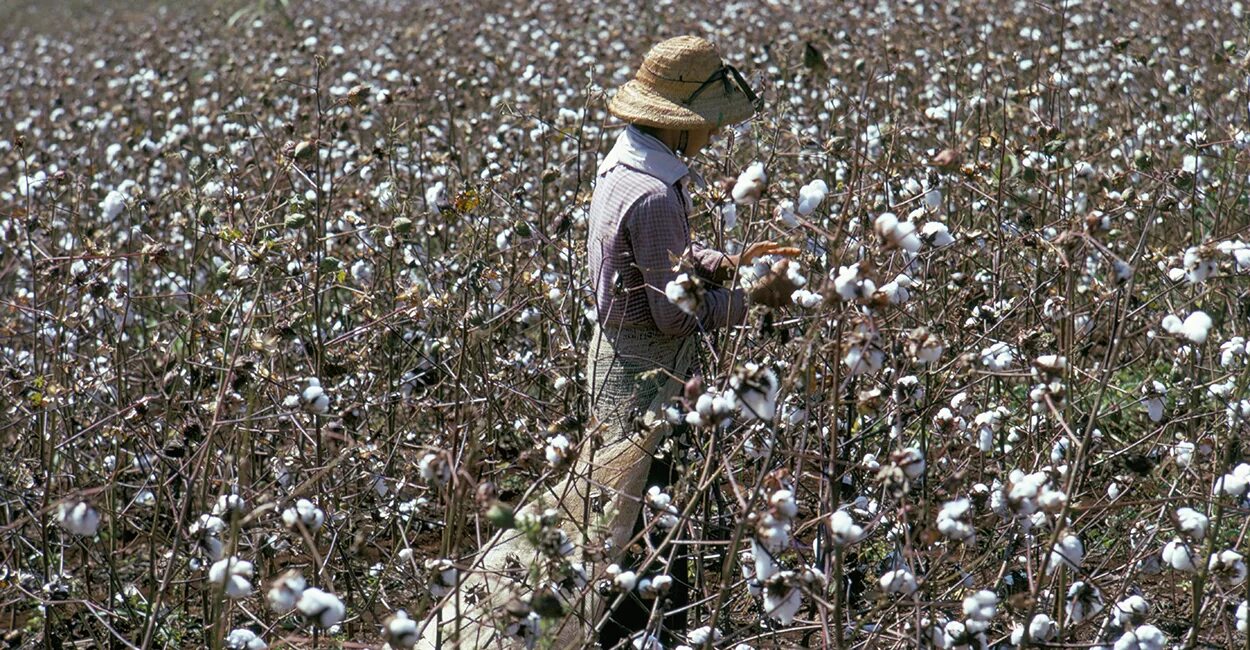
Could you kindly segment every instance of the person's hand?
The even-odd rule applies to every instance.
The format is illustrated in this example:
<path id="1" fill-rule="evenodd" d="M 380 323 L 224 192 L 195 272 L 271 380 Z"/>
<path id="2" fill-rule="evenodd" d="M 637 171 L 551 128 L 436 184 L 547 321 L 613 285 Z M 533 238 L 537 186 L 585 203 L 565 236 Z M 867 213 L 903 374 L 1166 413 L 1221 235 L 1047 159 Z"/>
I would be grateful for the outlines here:
<path id="1" fill-rule="evenodd" d="M 754 303 L 764 305 L 771 308 L 778 308 L 791 303 L 791 294 L 800 287 L 792 281 L 788 275 L 789 259 L 784 259 L 773 265 L 769 272 L 752 285 L 747 293 L 749 300 Z"/>
<path id="2" fill-rule="evenodd" d="M 730 256 L 736 266 L 751 264 L 757 258 L 769 255 L 776 255 L 784 257 L 794 257 L 800 254 L 800 248 L 782 245 L 772 241 L 765 241 L 751 244 L 741 253 L 735 256 Z"/>

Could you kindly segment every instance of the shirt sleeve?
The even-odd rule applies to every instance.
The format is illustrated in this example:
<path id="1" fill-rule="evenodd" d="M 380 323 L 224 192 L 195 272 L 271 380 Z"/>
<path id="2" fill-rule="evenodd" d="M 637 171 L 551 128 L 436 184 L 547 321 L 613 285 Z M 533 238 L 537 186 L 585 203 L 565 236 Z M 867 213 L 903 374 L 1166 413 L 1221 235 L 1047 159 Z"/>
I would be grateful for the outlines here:
<path id="1" fill-rule="evenodd" d="M 715 282 L 722 283 L 729 278 L 722 266 L 728 255 L 720 251 L 706 247 L 694 241 L 691 245 L 691 255 L 695 261 L 696 271 L 700 277 Z"/>
<path id="2" fill-rule="evenodd" d="M 669 195 L 654 193 L 642 197 L 630 207 L 625 217 L 625 221 L 634 258 L 645 282 L 644 290 L 653 320 L 660 331 L 671 336 L 685 336 L 702 329 L 706 330 L 739 324 L 746 318 L 745 297 L 741 289 L 732 290 L 705 285 L 704 299 L 694 315 L 688 314 L 669 301 L 665 294 L 665 288 L 679 273 L 673 270 L 674 261 L 682 255 L 690 243 L 685 217 Z"/>

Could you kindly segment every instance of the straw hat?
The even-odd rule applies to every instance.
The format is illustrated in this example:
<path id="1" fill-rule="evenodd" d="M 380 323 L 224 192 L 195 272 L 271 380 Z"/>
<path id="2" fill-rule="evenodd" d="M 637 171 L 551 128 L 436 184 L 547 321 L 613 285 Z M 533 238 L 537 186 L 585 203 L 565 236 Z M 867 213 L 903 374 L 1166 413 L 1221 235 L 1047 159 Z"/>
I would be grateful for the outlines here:
<path id="1" fill-rule="evenodd" d="M 610 113 L 630 123 L 656 127 L 683 129 L 713 128 L 743 121 L 753 116 L 759 100 L 736 69 L 724 63 L 715 47 L 704 39 L 694 36 L 680 36 L 658 43 L 647 54 L 634 79 L 621 86 L 610 101 L 608 107 Z"/>

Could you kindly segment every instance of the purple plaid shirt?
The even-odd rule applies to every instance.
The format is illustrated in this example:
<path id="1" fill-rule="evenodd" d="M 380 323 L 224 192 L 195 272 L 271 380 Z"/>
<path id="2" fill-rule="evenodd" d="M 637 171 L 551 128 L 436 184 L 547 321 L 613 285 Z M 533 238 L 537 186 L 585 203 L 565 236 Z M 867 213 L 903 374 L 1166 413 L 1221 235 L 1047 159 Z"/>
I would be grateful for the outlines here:
<path id="1" fill-rule="evenodd" d="M 691 242 L 688 219 L 691 205 L 685 186 L 689 173 L 685 165 L 660 141 L 632 126 L 626 128 L 601 166 L 589 211 L 588 253 L 590 277 L 597 303 L 599 324 L 606 328 L 656 329 L 667 336 L 685 336 L 699 331 L 743 323 L 746 315 L 746 302 L 742 289 L 725 289 L 711 281 L 725 254 Z M 673 269 L 679 259 L 704 281 L 704 298 L 695 314 L 687 314 L 667 299 L 664 287 L 682 271 Z"/>

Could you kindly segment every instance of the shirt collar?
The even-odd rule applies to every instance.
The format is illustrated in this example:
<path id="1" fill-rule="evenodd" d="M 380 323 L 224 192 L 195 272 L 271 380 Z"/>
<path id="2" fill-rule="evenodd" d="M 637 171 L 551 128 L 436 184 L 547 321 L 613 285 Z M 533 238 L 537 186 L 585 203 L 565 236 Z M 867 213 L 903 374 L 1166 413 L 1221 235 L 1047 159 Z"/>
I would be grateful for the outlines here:
<path id="1" fill-rule="evenodd" d="M 598 167 L 597 173 L 601 176 L 618 164 L 622 164 L 656 177 L 670 187 L 690 173 L 688 166 L 679 159 L 668 147 L 655 137 L 645 133 L 632 124 L 624 129 L 618 137 L 614 146 Z"/>

